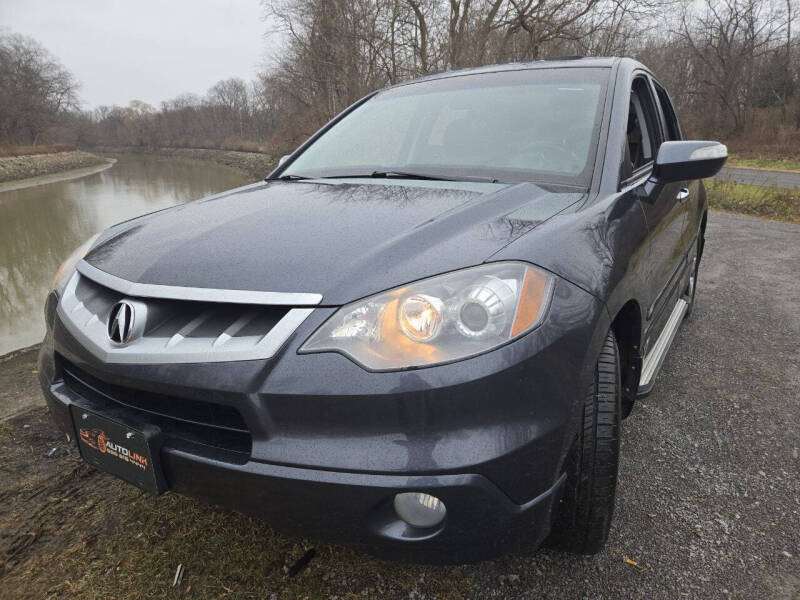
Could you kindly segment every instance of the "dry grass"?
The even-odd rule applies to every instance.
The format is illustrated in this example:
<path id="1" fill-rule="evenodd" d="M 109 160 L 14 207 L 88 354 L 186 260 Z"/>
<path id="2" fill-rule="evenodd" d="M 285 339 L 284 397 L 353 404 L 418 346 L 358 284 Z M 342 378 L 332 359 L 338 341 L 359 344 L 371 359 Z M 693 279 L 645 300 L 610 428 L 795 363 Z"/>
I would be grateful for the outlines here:
<path id="1" fill-rule="evenodd" d="M 738 160 L 765 160 L 795 163 L 800 162 L 800 129 L 793 126 L 776 124 L 772 122 L 766 122 L 754 125 L 744 134 L 723 140 Z"/>
<path id="2" fill-rule="evenodd" d="M 800 190 L 754 186 L 714 180 L 709 180 L 705 182 L 708 194 L 709 207 L 713 210 L 718 210 L 762 217 L 774 220 L 795 223 L 800 223 Z"/>
<path id="3" fill-rule="evenodd" d="M 800 172 L 800 159 L 786 159 L 776 158 L 770 155 L 761 155 L 746 157 L 746 158 L 735 154 L 731 154 L 725 166 L 772 170 Z"/>
<path id="4" fill-rule="evenodd" d="M 75 151 L 77 148 L 74 144 L 59 143 L 52 144 L 29 146 L 0 146 L 0 156 L 12 157 L 17 156 L 42 154 L 46 154 Z"/>

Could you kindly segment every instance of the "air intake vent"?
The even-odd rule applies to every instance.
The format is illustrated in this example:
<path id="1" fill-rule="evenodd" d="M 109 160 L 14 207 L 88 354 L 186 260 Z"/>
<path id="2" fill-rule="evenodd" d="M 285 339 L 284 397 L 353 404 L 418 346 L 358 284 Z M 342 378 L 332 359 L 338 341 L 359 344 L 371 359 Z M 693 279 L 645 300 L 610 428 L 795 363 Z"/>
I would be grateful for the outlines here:
<path id="1" fill-rule="evenodd" d="M 240 413 L 234 407 L 210 402 L 156 394 L 108 383 L 90 375 L 61 358 L 64 383 L 73 391 L 89 402 L 92 407 L 102 413 L 109 409 L 121 409 L 144 421 L 158 426 L 167 437 L 196 445 L 201 445 L 237 453 L 232 459 L 244 463 L 250 454 L 252 443 L 251 435 Z"/>

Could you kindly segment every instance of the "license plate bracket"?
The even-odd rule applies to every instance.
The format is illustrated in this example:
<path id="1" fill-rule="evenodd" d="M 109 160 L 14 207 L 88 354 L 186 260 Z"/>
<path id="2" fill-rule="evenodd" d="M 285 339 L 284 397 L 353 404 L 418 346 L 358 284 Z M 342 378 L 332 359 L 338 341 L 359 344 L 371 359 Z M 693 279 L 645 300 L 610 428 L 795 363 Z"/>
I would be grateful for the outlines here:
<path id="1" fill-rule="evenodd" d="M 150 425 L 132 425 L 116 415 L 111 416 L 101 415 L 74 404 L 70 408 L 81 455 L 88 463 L 103 471 L 107 472 L 156 496 L 166 490 L 166 484 L 160 462 L 160 453 L 162 438 L 161 432 L 157 427 Z"/>

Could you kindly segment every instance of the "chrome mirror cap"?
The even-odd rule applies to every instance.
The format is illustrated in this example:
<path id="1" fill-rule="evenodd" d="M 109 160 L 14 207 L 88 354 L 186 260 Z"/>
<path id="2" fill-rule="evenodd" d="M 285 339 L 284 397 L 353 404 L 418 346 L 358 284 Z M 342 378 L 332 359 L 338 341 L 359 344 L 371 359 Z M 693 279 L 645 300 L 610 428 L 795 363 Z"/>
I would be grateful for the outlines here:
<path id="1" fill-rule="evenodd" d="M 669 141 L 661 144 L 657 154 L 654 170 L 654 175 L 658 181 L 664 183 L 709 178 L 717 174 L 726 161 L 728 156 L 727 147 L 723 144 L 713 141 Z"/>

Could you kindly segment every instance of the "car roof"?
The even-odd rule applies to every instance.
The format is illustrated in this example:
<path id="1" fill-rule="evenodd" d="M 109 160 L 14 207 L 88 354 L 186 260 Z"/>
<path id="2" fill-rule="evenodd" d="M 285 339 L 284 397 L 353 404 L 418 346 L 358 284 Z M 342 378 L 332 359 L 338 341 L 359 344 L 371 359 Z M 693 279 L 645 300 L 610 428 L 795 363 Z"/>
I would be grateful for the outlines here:
<path id="1" fill-rule="evenodd" d="M 630 63 L 638 67 L 645 68 L 639 63 L 630 58 L 620 57 L 561 57 L 534 61 L 497 64 L 459 69 L 435 73 L 397 84 L 388 88 L 399 87 L 416 83 L 454 77 L 500 72 L 524 70 L 573 68 L 584 68 L 588 67 L 601 68 L 611 68 L 622 62 Z"/>

